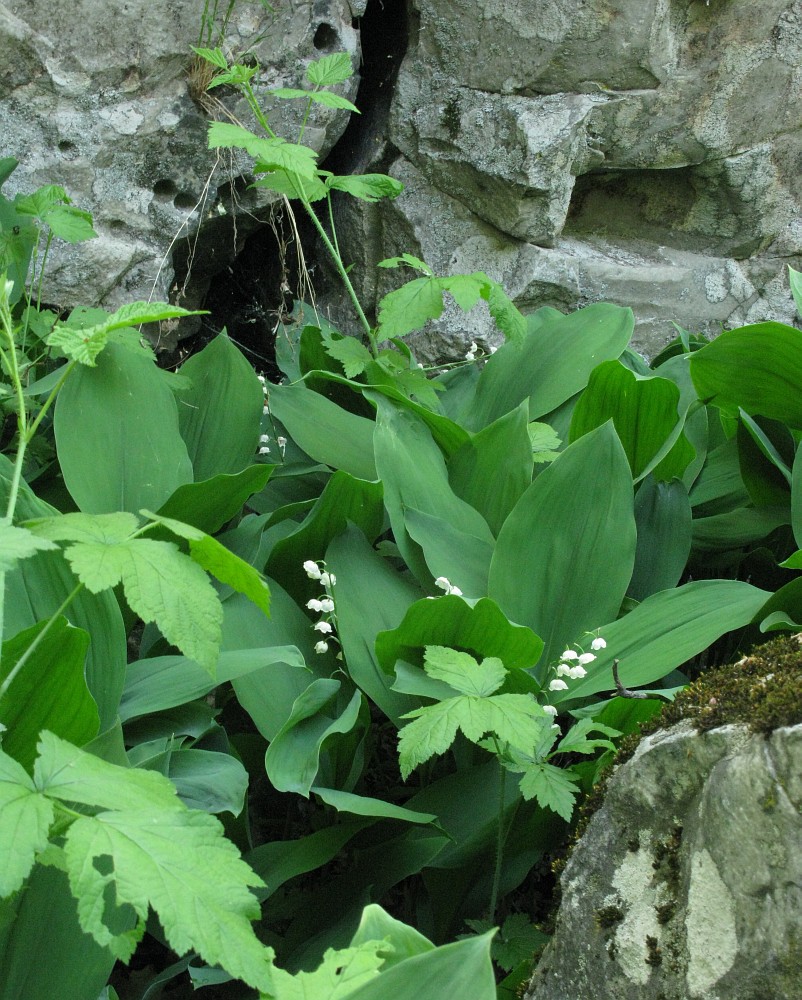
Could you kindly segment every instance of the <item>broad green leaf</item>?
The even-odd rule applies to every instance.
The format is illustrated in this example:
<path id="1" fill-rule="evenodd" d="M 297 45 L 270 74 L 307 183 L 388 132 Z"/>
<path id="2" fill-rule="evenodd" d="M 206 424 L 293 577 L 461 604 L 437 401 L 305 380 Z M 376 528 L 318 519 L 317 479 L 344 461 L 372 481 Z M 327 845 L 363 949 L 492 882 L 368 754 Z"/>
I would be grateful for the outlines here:
<path id="1" fill-rule="evenodd" d="M 385 956 L 384 971 L 408 958 L 434 950 L 433 943 L 412 927 L 392 917 L 377 904 L 370 904 L 364 908 L 358 929 L 351 940 L 351 945 L 356 946 L 366 941 L 377 940 L 385 941 L 392 947 L 392 951 Z"/>
<path id="2" fill-rule="evenodd" d="M 166 639 L 210 671 L 214 671 L 221 637 L 222 609 L 216 593 L 203 570 L 172 543 L 136 538 L 126 543 L 108 546 L 96 543 L 76 543 L 64 553 L 76 575 L 93 594 L 122 582 L 128 606 L 145 622 L 155 622 Z"/>
<path id="3" fill-rule="evenodd" d="M 383 800 L 367 796 L 358 795 L 340 790 L 313 786 L 310 791 L 316 795 L 325 803 L 333 807 L 338 811 L 366 817 L 394 819 L 400 821 L 421 824 L 436 824 L 437 816 L 430 813 L 422 813 L 389 803 Z"/>
<path id="4" fill-rule="evenodd" d="M 601 364 L 592 372 L 587 386 L 574 408 L 571 424 L 570 440 L 574 440 L 611 419 L 627 456 L 634 479 L 638 480 L 681 422 L 678 410 L 680 391 L 674 382 L 663 378 L 638 376 L 618 361 L 609 361 Z M 665 474 L 668 479 L 681 476 L 685 467 L 678 462 L 671 468 L 665 467 Z"/>
<path id="5" fill-rule="evenodd" d="M 592 371 L 600 362 L 618 357 L 629 342 L 634 326 L 634 318 L 631 310 L 599 302 L 564 317 L 549 314 L 545 317 L 529 316 L 527 333 L 518 340 L 503 345 L 487 361 L 480 376 L 473 405 L 468 413 L 468 427 L 474 430 L 481 429 L 515 408 L 524 400 L 529 400 L 529 419 L 537 419 L 549 413 L 585 387 Z"/>
<path id="6" fill-rule="evenodd" d="M 462 1000 L 496 1000 L 496 989 L 490 953 L 490 945 L 493 931 L 489 933 L 441 946 L 398 963 L 349 995 L 348 1000 L 419 1000 L 440 997 L 458 997 Z"/>
<path id="7" fill-rule="evenodd" d="M 375 392 L 370 398 L 377 404 L 377 418 L 374 442 L 377 469 L 384 486 L 385 503 L 397 544 L 410 568 L 423 583 L 431 574 L 422 561 L 417 544 L 413 543 L 405 526 L 405 510 L 410 508 L 440 519 L 461 535 L 482 540 L 491 548 L 495 542 L 484 518 L 476 510 L 456 496 L 450 486 L 444 457 L 427 426 L 417 415 L 405 408 L 400 408 Z M 454 566 L 458 568 L 460 552 L 454 552 Z M 459 587 L 461 582 L 457 577 L 450 582 Z M 480 592 L 472 596 L 486 596 Z"/>
<path id="8" fill-rule="evenodd" d="M 268 584 L 254 567 L 229 550 L 216 539 L 202 531 L 180 521 L 143 511 L 142 513 L 156 523 L 162 525 L 179 537 L 188 540 L 191 559 L 206 571 L 234 590 L 247 596 L 268 616 L 270 612 L 270 594 Z"/>
<path id="9" fill-rule="evenodd" d="M 278 167 L 298 174 L 305 177 L 314 177 L 317 165 L 317 154 L 311 148 L 294 144 L 277 137 L 260 137 L 240 126 L 224 122 L 214 122 L 209 125 L 208 138 L 209 148 L 242 148 L 257 161 L 257 169 L 268 169 Z"/>
<path id="10" fill-rule="evenodd" d="M 735 415 L 740 407 L 751 415 L 759 415 L 783 422 L 796 430 L 802 427 L 802 334 L 795 328 L 772 322 L 766 322 L 725 331 L 709 344 L 691 356 L 690 369 L 696 390 L 700 398 Z"/>
<path id="11" fill-rule="evenodd" d="M 26 559 L 34 555 L 38 551 L 55 549 L 59 547 L 42 537 L 37 536 L 25 528 L 15 526 L 3 519 L 0 523 L 0 574 L 4 573 L 13 568 L 19 560 Z"/>
<path id="12" fill-rule="evenodd" d="M 791 523 L 795 541 L 797 545 L 802 547 L 802 447 L 796 452 L 792 468 L 791 497 Z"/>
<path id="13" fill-rule="evenodd" d="M 302 386 L 272 386 L 270 392 L 270 410 L 281 422 L 298 445 L 314 460 L 344 471 L 358 479 L 372 481 L 377 478 L 373 454 L 374 422 L 346 411 L 325 397 Z"/>
<path id="14" fill-rule="evenodd" d="M 486 657 L 479 663 L 470 655 L 449 647 L 430 645 L 425 649 L 424 668 L 429 676 L 443 681 L 461 694 L 482 698 L 491 695 L 501 687 L 505 679 L 506 671 L 501 660 L 496 657 Z"/>
<path id="15" fill-rule="evenodd" d="M 528 408 L 526 402 L 481 430 L 453 454 L 448 461 L 448 478 L 454 492 L 483 515 L 493 533 L 497 535 L 504 521 L 532 480 L 533 450 L 528 427 Z"/>
<path id="16" fill-rule="evenodd" d="M 404 717 L 414 719 L 400 730 L 398 746 L 401 773 L 404 781 L 417 766 L 434 756 L 444 753 L 454 740 L 459 729 L 473 743 L 478 743 L 486 733 L 493 733 L 502 741 L 524 748 L 531 746 L 536 738 L 540 723 L 545 716 L 542 708 L 530 695 L 503 694 L 487 697 L 460 696 L 409 712 Z"/>
<path id="17" fill-rule="evenodd" d="M 305 688 L 309 680 L 301 653 L 293 646 L 276 646 L 268 648 L 241 649 L 222 652 L 218 660 L 214 678 L 194 661 L 181 656 L 166 656 L 136 661 L 128 666 L 120 708 L 120 717 L 124 723 L 136 717 L 169 709 L 206 696 L 218 685 L 230 681 L 235 681 L 254 672 L 276 670 L 283 664 L 300 673 Z"/>
<path id="18" fill-rule="evenodd" d="M 404 511 L 404 524 L 411 539 L 421 547 L 430 573 L 436 579 L 442 577 L 459 584 L 460 589 L 468 599 L 486 596 L 489 567 L 493 552 L 492 538 L 487 530 L 483 530 L 482 535 L 469 534 L 454 525 L 452 521 L 405 506 Z"/>
<path id="19" fill-rule="evenodd" d="M 385 269 L 398 267 L 402 265 L 406 265 L 423 274 L 431 277 L 435 274 L 430 267 L 422 260 L 406 252 L 401 255 L 379 261 L 377 266 Z"/>
<path id="20" fill-rule="evenodd" d="M 410 604 L 422 597 L 420 589 L 409 579 L 396 572 L 392 565 L 377 554 L 360 530 L 350 527 L 331 542 L 325 556 L 328 568 L 336 574 L 335 598 L 338 632 L 348 673 L 353 681 L 383 713 L 395 721 L 416 702 L 391 690 L 392 678 L 380 666 L 374 648 L 377 634 L 387 629 L 394 628 Z"/>
<path id="21" fill-rule="evenodd" d="M 790 500 L 790 489 L 792 482 L 791 466 L 793 462 L 795 442 L 788 428 L 783 424 L 763 418 L 759 421 L 740 410 L 736 434 L 740 470 L 742 479 L 754 506 L 787 506 Z"/>
<path id="22" fill-rule="evenodd" d="M 68 612 L 71 623 L 89 634 L 91 640 L 85 664 L 85 675 L 89 690 L 97 704 L 101 730 L 108 729 L 114 722 L 124 681 L 126 658 L 125 631 L 118 603 L 111 591 L 95 594 L 81 588 L 70 604 Z M 61 610 L 65 599 L 79 585 L 62 553 L 45 551 L 19 563 L 16 569 L 5 576 L 4 637 L 9 638 L 40 621 L 46 620 Z M 39 515 L 49 511 L 46 505 L 26 505 L 26 514 Z"/>
<path id="23" fill-rule="evenodd" d="M 320 585 L 307 577 L 302 564 L 309 559 L 321 558 L 332 539 L 344 531 L 349 522 L 362 531 L 371 544 L 383 530 L 384 516 L 381 484 L 355 479 L 345 471 L 337 471 L 330 479 L 321 495 L 299 527 L 286 537 L 276 543 L 268 560 L 266 572 L 272 577 L 278 579 L 303 604 L 311 597 L 319 597 Z"/>
<path id="24" fill-rule="evenodd" d="M 317 679 L 313 681 L 293 705 L 292 713 L 268 747 L 265 757 L 265 768 L 272 784 L 278 791 L 293 792 L 307 797 L 318 773 L 321 749 L 324 742 L 331 735 L 350 732 L 356 724 L 362 697 L 359 691 L 355 691 L 350 701 L 338 715 L 323 714 L 323 710 L 337 695 L 341 686 L 338 680 Z"/>
<path id="25" fill-rule="evenodd" d="M 374 203 L 384 197 L 395 198 L 403 192 L 403 184 L 393 178 L 383 174 L 365 174 L 361 175 L 334 176 L 327 180 L 327 186 L 333 189 L 344 191 L 361 200 Z"/>
<path id="26" fill-rule="evenodd" d="M 270 91 L 276 96 L 283 98 L 304 98 L 314 103 L 332 108 L 350 111 L 359 114 L 359 110 L 352 102 L 341 96 L 328 91 L 309 91 L 280 88 Z"/>
<path id="27" fill-rule="evenodd" d="M 243 808 L 249 780 L 248 774 L 241 762 L 228 753 L 203 749 L 183 748 L 168 750 L 144 758 L 137 763 L 139 767 L 164 774 L 175 786 L 182 802 L 189 808 L 215 814 L 227 811 L 237 817 Z"/>
<path id="28" fill-rule="evenodd" d="M 616 618 L 633 570 L 636 538 L 631 475 L 627 459 L 610 422 L 577 440 L 546 468 L 525 492 L 500 531 L 490 568 L 489 593 L 511 620 L 530 627 L 546 642 L 542 662 L 549 662 L 580 635 Z"/>
<path id="29" fill-rule="evenodd" d="M 615 690 L 611 669 L 614 658 L 620 660 L 620 681 L 628 688 L 640 687 L 664 677 L 707 648 L 725 633 L 747 626 L 772 595 L 745 582 L 725 580 L 705 580 L 691 583 L 652 595 L 622 618 L 600 628 L 607 642 L 606 649 L 599 651 L 585 678 L 572 682 L 568 691 L 555 692 L 552 696 L 553 703 L 584 698 L 596 693 Z"/>
<path id="30" fill-rule="evenodd" d="M 346 820 L 334 826 L 326 827 L 298 839 L 268 843 L 258 846 L 245 855 L 245 860 L 264 881 L 266 888 L 255 892 L 263 901 L 290 879 L 325 865 L 339 853 L 348 841 L 368 825 L 366 820 Z"/>
<path id="31" fill-rule="evenodd" d="M 257 450 L 264 398 L 263 389 L 253 369 L 244 356 L 225 334 L 221 333 L 183 365 L 178 373 L 189 381 L 189 387 L 177 391 L 180 434 L 186 443 L 196 482 L 206 480 L 218 475 L 239 473 L 252 462 Z"/>
<path id="32" fill-rule="evenodd" d="M 33 866 L 36 853 L 43 850 L 48 841 L 49 828 L 54 818 L 54 806 L 41 794 L 23 766 L 0 749 L 0 845 L 0 899 L 9 896 L 19 889 Z"/>
<path id="33" fill-rule="evenodd" d="M 619 731 L 590 718 L 584 718 L 577 721 L 560 741 L 554 753 L 570 753 L 591 754 L 600 747 L 615 751 L 615 746 L 608 737 L 617 737 L 623 734 Z M 605 735 L 598 737 L 588 738 L 591 732 L 598 732 Z"/>
<path id="34" fill-rule="evenodd" d="M 686 488 L 680 480 L 676 479 L 669 483 L 656 481 L 650 474 L 642 483 L 635 497 L 634 512 L 637 530 L 637 538 L 634 569 L 627 593 L 629 597 L 639 601 L 653 593 L 676 586 L 685 568 L 690 553 L 692 537 L 692 514 Z"/>
<path id="35" fill-rule="evenodd" d="M 540 763 L 527 770 L 520 780 L 521 793 L 525 799 L 535 799 L 542 808 L 552 810 L 568 822 L 571 818 L 578 789 L 576 785 L 578 777 L 571 772 L 547 763 Z"/>
<path id="36" fill-rule="evenodd" d="M 0 721 L 7 729 L 2 738 L 3 750 L 30 770 L 33 766 L 39 734 L 44 728 L 78 745 L 83 745 L 96 736 L 99 729 L 98 709 L 84 679 L 84 666 L 89 640 L 87 632 L 69 625 L 65 617 L 59 617 L 46 631 L 47 621 L 37 624 L 3 643 L 0 659 L 0 683 L 5 681 L 35 640 L 38 644 L 0 699 Z"/>
<path id="37" fill-rule="evenodd" d="M 319 87 L 332 86 L 350 79 L 353 74 L 353 69 L 350 56 L 346 53 L 335 53 L 323 57 L 309 64 L 306 71 L 306 77 L 312 83 Z"/>
<path id="38" fill-rule="evenodd" d="M 179 434 L 176 402 L 163 373 L 150 361 L 116 344 L 109 344 L 94 368 L 79 366 L 61 389 L 55 406 L 54 425 L 58 457 L 67 487 L 80 509 L 88 513 L 101 513 L 109 511 L 137 511 L 141 508 L 158 509 L 178 487 L 192 480 L 192 467 L 185 445 Z"/>
<path id="39" fill-rule="evenodd" d="M 693 549 L 697 555 L 701 552 L 736 552 L 744 547 L 767 538 L 777 528 L 790 522 L 789 512 L 786 506 L 756 509 L 748 507 L 741 508 L 708 517 L 695 517 L 692 523 Z"/>
<path id="40" fill-rule="evenodd" d="M 206 481 L 186 484 L 179 487 L 159 509 L 159 515 L 178 519 L 211 535 L 216 533 L 228 522 L 238 515 L 249 498 L 264 488 L 272 473 L 273 467 L 261 464 L 253 464 L 234 475 L 218 475 Z"/>
<path id="41" fill-rule="evenodd" d="M 376 654 L 383 669 L 390 674 L 398 660 L 422 665 L 424 647 L 431 645 L 450 646 L 468 650 L 478 657 L 498 657 L 508 670 L 523 669 L 535 666 L 543 650 L 542 640 L 529 628 L 512 624 L 494 601 L 483 597 L 472 606 L 457 596 L 445 596 L 434 600 L 419 600 L 408 608 L 401 623 L 395 629 L 379 632 L 375 641 Z"/>
<path id="42" fill-rule="evenodd" d="M 71 200 L 64 188 L 58 185 L 43 185 L 31 194 L 16 196 L 15 206 L 20 214 L 33 216 L 41 219 L 51 208 L 59 204 L 69 204 Z"/>
<path id="43" fill-rule="evenodd" d="M 3 907 L 14 907 L 13 921 L 7 937 L 0 933 L 0 1000 L 61 1000 L 68 997 L 72 1000 L 105 1000 L 105 987 L 117 958 L 107 949 L 101 947 L 80 928 L 77 912 L 77 902 L 70 891 L 66 871 L 40 863 L 34 866 L 22 892 L 11 900 L 0 902 L 0 925 Z M 123 927 L 133 926 L 133 912 L 131 918 Z M 110 993 L 108 1000 L 113 1000 L 117 994 Z M 31 954 L 36 954 L 36 962 L 31 961 Z"/>

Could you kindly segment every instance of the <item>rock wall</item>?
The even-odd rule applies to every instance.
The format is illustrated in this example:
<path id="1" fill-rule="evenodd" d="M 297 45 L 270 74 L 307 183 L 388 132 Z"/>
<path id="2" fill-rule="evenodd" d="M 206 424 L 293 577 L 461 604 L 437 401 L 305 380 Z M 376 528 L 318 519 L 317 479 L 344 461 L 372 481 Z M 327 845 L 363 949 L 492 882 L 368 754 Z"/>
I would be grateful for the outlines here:
<path id="1" fill-rule="evenodd" d="M 641 1000 L 645 997 L 681 1000 L 798 1000 L 802 994 L 802 725 L 778 729 L 768 736 L 750 734 L 743 725 L 732 725 L 698 734 L 684 723 L 645 738 L 632 758 L 622 765 L 609 781 L 603 805 L 594 816 L 564 870 L 556 933 L 537 967 L 524 1000 Z"/>
<path id="2" fill-rule="evenodd" d="M 802 104 L 802 0 L 457 0 L 275 0 L 238 0 L 219 42 L 234 54 L 251 53 L 265 69 L 261 87 L 299 86 L 308 59 L 343 49 L 366 67 L 357 102 L 365 113 L 345 133 L 346 113 L 321 108 L 306 139 L 325 155 L 332 148 L 337 170 L 387 169 L 407 188 L 396 202 L 378 207 L 344 203 L 337 207 L 343 245 L 369 309 L 398 276 L 373 269 L 377 259 L 407 250 L 423 257 L 440 273 L 481 269 L 502 282 L 524 311 L 546 304 L 568 309 L 603 299 L 633 306 L 638 321 L 636 343 L 651 354 L 675 334 L 672 322 L 704 332 L 765 319 L 796 321 L 784 266 L 802 266 Z M 115 305 L 127 299 L 175 294 L 174 264 L 189 305 L 201 301 L 210 280 L 222 285 L 247 236 L 266 220 L 266 199 L 247 191 L 247 162 L 209 154 L 205 140 L 207 111 L 194 100 L 190 45 L 199 41 L 202 0 L 156 4 L 148 0 L 81 0 L 68 7 L 41 0 L 0 3 L 0 45 L 13 55 L 0 71 L 0 152 L 22 160 L 9 190 L 59 182 L 96 215 L 100 240 L 54 254 L 54 293 L 65 306 L 78 301 Z M 467 317 L 452 309 L 413 343 L 423 359 L 458 352 L 472 338 L 490 346 L 499 337 L 481 309 Z M 335 318 L 348 328 L 349 314 L 334 284 L 317 288 Z M 224 95 L 214 113 L 249 120 L 246 108 Z M 344 94 L 356 97 L 357 76 Z"/>

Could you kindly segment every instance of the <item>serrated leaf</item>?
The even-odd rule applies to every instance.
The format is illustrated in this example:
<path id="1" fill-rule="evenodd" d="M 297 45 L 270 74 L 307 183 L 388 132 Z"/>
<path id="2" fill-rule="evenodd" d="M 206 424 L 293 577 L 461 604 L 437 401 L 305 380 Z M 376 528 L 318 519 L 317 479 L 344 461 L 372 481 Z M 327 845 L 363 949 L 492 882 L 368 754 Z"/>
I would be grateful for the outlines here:
<path id="1" fill-rule="evenodd" d="M 347 378 L 352 379 L 363 372 L 373 359 L 370 352 L 356 337 L 348 336 L 336 339 L 329 334 L 323 333 L 323 340 L 326 352 L 332 357 L 343 365 L 343 369 Z"/>
<path id="2" fill-rule="evenodd" d="M 537 948 L 549 940 L 549 936 L 533 926 L 528 916 L 523 913 L 513 913 L 505 920 L 498 938 L 494 940 L 491 952 L 495 960 L 506 972 L 522 962 L 527 961 L 531 965 L 533 954 Z"/>
<path id="3" fill-rule="evenodd" d="M 259 572 L 247 562 L 228 549 L 213 537 L 194 527 L 173 519 L 142 511 L 143 515 L 164 526 L 177 535 L 189 541 L 190 554 L 192 559 L 206 571 L 238 592 L 246 595 L 269 616 L 270 612 L 270 594 L 268 585 Z"/>
<path id="4" fill-rule="evenodd" d="M 527 330 L 527 319 L 517 308 L 509 298 L 500 284 L 490 281 L 487 291 L 483 296 L 487 301 L 489 310 L 498 328 L 504 335 L 506 340 L 512 342 L 523 340 Z"/>
<path id="5" fill-rule="evenodd" d="M 44 185 L 31 194 L 17 197 L 14 203 L 14 207 L 19 214 L 37 217 L 42 219 L 49 210 L 60 204 L 69 204 L 70 200 L 64 188 L 57 185 Z"/>
<path id="6" fill-rule="evenodd" d="M 290 199 L 297 198 L 304 198 L 311 203 L 325 198 L 327 194 L 327 188 L 319 176 L 306 177 L 280 169 L 275 169 L 254 182 L 253 186 L 274 191 Z"/>
<path id="7" fill-rule="evenodd" d="M 379 970 L 384 962 L 384 956 L 378 953 L 393 950 L 385 940 L 365 941 L 358 946 L 334 950 L 330 948 L 324 954 L 322 962 L 315 971 L 292 974 L 280 969 L 274 969 L 273 978 L 275 985 L 274 1000 L 346 1000 L 354 991 L 380 974 Z"/>
<path id="8" fill-rule="evenodd" d="M 462 275 L 445 276 L 437 279 L 443 291 L 449 292 L 463 311 L 468 311 L 474 307 L 482 295 L 483 288 L 489 281 L 485 275 L 479 274 Z"/>
<path id="9" fill-rule="evenodd" d="M 611 750 L 616 750 L 615 744 L 608 738 L 588 738 L 588 734 L 595 731 L 603 734 L 607 737 L 613 737 L 622 735 L 620 731 L 597 722 L 590 718 L 578 720 L 556 747 L 555 753 L 574 753 L 591 754 L 599 747 L 604 747 Z"/>
<path id="10" fill-rule="evenodd" d="M 215 591 L 202 569 L 172 543 L 136 538 L 125 543 L 109 546 L 93 543 L 78 543 L 67 549 L 65 555 L 78 578 L 94 593 L 122 582 L 126 598 L 132 610 L 146 622 L 155 622 L 166 639 L 212 673 L 216 662 L 222 633 L 222 607 Z"/>
<path id="11" fill-rule="evenodd" d="M 428 321 L 439 318 L 443 310 L 443 294 L 436 278 L 422 277 L 410 281 L 400 288 L 389 293 L 380 300 L 378 311 L 378 320 L 380 331 L 380 339 L 388 339 L 394 337 L 401 337 L 414 330 L 421 328 Z"/>
<path id="12" fill-rule="evenodd" d="M 545 809 L 551 809 L 568 822 L 573 812 L 575 798 L 578 791 L 575 784 L 580 779 L 575 775 L 563 769 L 547 763 L 541 763 L 535 765 L 525 773 L 520 782 L 521 794 L 526 801 L 535 798 L 540 806 Z"/>
<path id="13" fill-rule="evenodd" d="M 0 866 L 0 898 L 5 898 L 18 890 L 33 866 L 35 855 L 47 845 L 49 829 L 54 817 L 54 807 L 37 789 L 31 778 L 21 764 L 0 750 Z"/>
<path id="14" fill-rule="evenodd" d="M 496 657 L 486 657 L 480 664 L 469 654 L 447 647 L 436 645 L 425 646 L 424 669 L 428 675 L 445 682 L 453 688 L 463 694 L 481 698 L 493 694 L 503 683 L 507 673 L 501 660 Z"/>
<path id="15" fill-rule="evenodd" d="M 207 86 L 207 90 L 224 85 L 238 86 L 251 80 L 258 72 L 258 67 L 248 67 L 240 64 L 236 64 L 214 76 Z"/>
<path id="16" fill-rule="evenodd" d="M 71 244 L 82 242 L 98 237 L 92 225 L 92 214 L 71 205 L 55 205 L 44 214 L 42 221 L 48 225 L 55 236 Z"/>
<path id="17" fill-rule="evenodd" d="M 353 74 L 353 69 L 350 57 L 347 53 L 335 53 L 323 57 L 309 64 L 306 73 L 307 79 L 312 83 L 318 86 L 331 86 L 348 80 Z"/>
<path id="18" fill-rule="evenodd" d="M 191 50 L 197 55 L 221 69 L 225 70 L 228 66 L 227 61 L 221 49 L 217 47 L 213 49 L 202 47 L 190 46 Z"/>
<path id="19" fill-rule="evenodd" d="M 529 422 L 528 431 L 533 453 L 533 460 L 538 463 L 555 460 L 558 456 L 558 450 L 562 442 L 555 431 L 550 425 L 539 422 Z"/>
<path id="20" fill-rule="evenodd" d="M 401 194 L 404 187 L 402 183 L 384 174 L 366 174 L 351 176 L 334 176 L 328 179 L 327 186 L 331 188 L 344 191 L 362 200 L 369 202 L 375 202 L 385 197 L 394 198 Z"/>
<path id="21" fill-rule="evenodd" d="M 423 260 L 405 252 L 399 256 L 388 258 L 378 262 L 378 267 L 387 268 L 395 268 L 404 264 L 409 266 L 427 276 L 431 277 L 435 274 L 430 267 Z"/>
<path id="22" fill-rule="evenodd" d="M 37 536 L 25 528 L 15 526 L 4 520 L 0 520 L 0 575 L 12 569 L 19 560 L 31 557 L 38 551 L 57 548 L 54 543 L 42 537 Z"/>
<path id="23" fill-rule="evenodd" d="M 242 860 L 235 846 L 223 837 L 223 827 L 214 817 L 185 808 L 168 780 L 157 773 L 121 767 L 96 758 L 45 732 L 41 741 L 41 755 L 35 770 L 37 784 L 45 795 L 107 809 L 103 812 L 76 820 L 66 833 L 64 852 L 72 892 L 78 900 L 78 916 L 83 929 L 119 957 L 127 961 L 141 935 L 149 906 L 156 912 L 171 947 L 180 954 L 194 949 L 210 964 L 218 964 L 253 987 L 270 992 L 272 952 L 257 941 L 249 921 L 259 915 L 259 905 L 248 886 L 264 886 L 261 880 Z M 116 935 L 107 924 L 106 887 L 110 885 L 117 908 L 133 907 L 139 923 L 133 931 Z"/>
<path id="24" fill-rule="evenodd" d="M 63 515 L 26 522 L 31 531 L 42 538 L 58 541 L 96 542 L 106 545 L 111 545 L 126 541 L 139 527 L 139 520 L 133 513 L 117 512 L 96 515 L 71 512 Z"/>
<path id="25" fill-rule="evenodd" d="M 277 88 L 268 92 L 274 96 L 284 99 L 294 99 L 303 98 L 319 104 L 333 108 L 348 110 L 353 112 L 360 113 L 354 104 L 342 96 L 326 91 L 311 91 L 289 88 Z"/>
<path id="26" fill-rule="evenodd" d="M 407 713 L 404 717 L 415 719 L 399 731 L 398 751 L 402 776 L 406 779 L 413 769 L 433 756 L 443 753 L 450 746 L 459 730 L 471 741 L 478 744 L 486 733 L 491 732 L 504 742 L 520 747 L 531 746 L 544 714 L 542 709 L 529 695 L 503 694 L 482 698 L 463 696 L 451 699 Z"/>
<path id="27" fill-rule="evenodd" d="M 278 167 L 306 177 L 314 177 L 317 165 L 317 155 L 314 150 L 304 146 L 290 143 L 278 137 L 260 137 L 240 126 L 223 122 L 214 122 L 209 126 L 208 139 L 209 148 L 242 148 L 257 161 L 256 171 L 265 171 Z"/>

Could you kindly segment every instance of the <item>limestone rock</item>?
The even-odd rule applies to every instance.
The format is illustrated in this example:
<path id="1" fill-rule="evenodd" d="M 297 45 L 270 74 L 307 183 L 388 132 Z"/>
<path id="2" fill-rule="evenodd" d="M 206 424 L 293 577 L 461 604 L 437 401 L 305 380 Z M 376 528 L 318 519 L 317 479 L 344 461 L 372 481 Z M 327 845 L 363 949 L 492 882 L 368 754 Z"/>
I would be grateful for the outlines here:
<path id="1" fill-rule="evenodd" d="M 562 897 L 555 936 L 542 956 L 526 994 L 526 1000 L 641 1000 L 646 996 L 674 1000 L 798 1000 L 802 995 L 802 806 L 802 725 L 777 729 L 768 736 L 749 733 L 744 725 L 729 725 L 699 734 L 684 722 L 644 738 L 637 750 L 610 778 L 602 806 L 591 819 L 562 876 Z"/>
<path id="2" fill-rule="evenodd" d="M 21 164 L 3 189 L 7 196 L 51 183 L 62 184 L 78 206 L 93 212 L 98 239 L 76 247 L 52 247 L 47 295 L 60 305 L 97 304 L 113 307 L 133 299 L 166 298 L 173 280 L 173 246 L 194 257 L 198 276 L 216 274 L 234 257 L 245 234 L 255 223 L 248 219 L 273 197 L 247 191 L 249 159 L 207 149 L 206 135 L 209 118 L 233 116 L 247 126 L 253 123 L 247 107 L 223 87 L 202 98 L 198 79 L 204 70 L 193 64 L 191 44 L 220 45 L 236 59 L 249 54 L 267 68 L 257 90 L 270 108 L 269 87 L 301 85 L 307 62 L 330 52 L 346 51 L 359 63 L 359 41 L 346 0 L 333 0 L 324 7 L 308 2 L 273 6 L 245 1 L 235 4 L 227 25 L 211 25 L 211 34 L 201 36 L 202 2 L 177 0 L 168 4 L 131 0 L 113 4 L 84 0 L 68 5 L 41 0 L 18 0 L 11 6 L 0 3 L 0 46 L 7 55 L 0 73 L 0 130 L 3 156 L 15 156 Z M 304 140 L 324 152 L 333 145 L 347 123 L 348 112 L 320 109 L 313 117 Z M 273 100 L 280 130 L 295 135 L 302 108 Z M 195 243 L 200 226 L 214 220 L 210 241 Z M 359 77 L 348 83 L 344 96 L 354 98 Z"/>

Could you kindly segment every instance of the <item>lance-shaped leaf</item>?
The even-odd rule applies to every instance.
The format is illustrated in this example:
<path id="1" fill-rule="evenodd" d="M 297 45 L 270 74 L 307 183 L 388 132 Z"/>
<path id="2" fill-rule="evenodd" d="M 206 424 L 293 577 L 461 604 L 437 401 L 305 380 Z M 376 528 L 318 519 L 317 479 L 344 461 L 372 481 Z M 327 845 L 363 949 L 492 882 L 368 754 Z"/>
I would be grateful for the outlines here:
<path id="1" fill-rule="evenodd" d="M 269 91 L 270 94 L 283 99 L 294 99 L 303 98 L 315 103 L 333 108 L 347 110 L 357 113 L 360 113 L 354 104 L 342 96 L 326 91 L 309 91 L 292 88 L 276 88 Z"/>
<path id="2" fill-rule="evenodd" d="M 327 179 L 327 187 L 344 191 L 361 200 L 369 202 L 375 202 L 385 197 L 393 199 L 403 192 L 403 184 L 393 178 L 383 174 L 367 174 L 361 175 L 333 176 Z"/>

